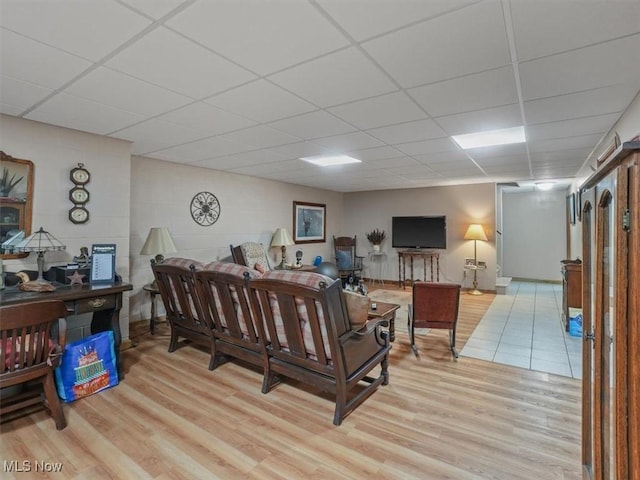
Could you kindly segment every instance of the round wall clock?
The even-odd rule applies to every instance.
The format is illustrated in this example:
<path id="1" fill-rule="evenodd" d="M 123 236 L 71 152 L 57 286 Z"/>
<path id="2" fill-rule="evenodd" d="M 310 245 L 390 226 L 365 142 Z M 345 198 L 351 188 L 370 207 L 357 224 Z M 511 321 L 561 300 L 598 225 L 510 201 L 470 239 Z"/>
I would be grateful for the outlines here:
<path id="1" fill-rule="evenodd" d="M 72 182 L 77 185 L 84 185 L 90 182 L 90 174 L 86 168 L 84 168 L 84 164 L 78 162 L 78 167 L 73 168 L 70 173 L 70 177 Z"/>
<path id="2" fill-rule="evenodd" d="M 72 203 L 80 205 L 87 203 L 89 200 L 89 192 L 81 186 L 77 186 L 70 190 L 69 197 Z"/>
<path id="3" fill-rule="evenodd" d="M 221 207 L 217 198 L 211 192 L 198 192 L 193 198 L 190 205 L 191 216 L 195 222 L 202 226 L 211 226 L 217 221 L 220 215 Z"/>
<path id="4" fill-rule="evenodd" d="M 76 224 L 81 224 L 87 222 L 89 218 L 89 212 L 84 207 L 76 206 L 69 210 L 69 220 Z"/>

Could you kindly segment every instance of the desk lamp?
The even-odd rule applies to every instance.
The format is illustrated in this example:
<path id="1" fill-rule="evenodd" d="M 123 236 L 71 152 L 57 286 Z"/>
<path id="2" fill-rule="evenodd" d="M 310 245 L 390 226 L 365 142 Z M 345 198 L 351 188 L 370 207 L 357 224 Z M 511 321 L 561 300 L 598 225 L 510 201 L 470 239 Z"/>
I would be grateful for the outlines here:
<path id="1" fill-rule="evenodd" d="M 66 250 L 66 246 L 62 244 L 59 240 L 41 227 L 40 229 L 27 237 L 15 247 L 15 251 L 20 252 L 36 252 L 37 254 L 38 277 L 35 282 L 43 284 L 50 284 L 43 278 L 44 262 L 44 254 L 48 251 L 61 251 Z"/>

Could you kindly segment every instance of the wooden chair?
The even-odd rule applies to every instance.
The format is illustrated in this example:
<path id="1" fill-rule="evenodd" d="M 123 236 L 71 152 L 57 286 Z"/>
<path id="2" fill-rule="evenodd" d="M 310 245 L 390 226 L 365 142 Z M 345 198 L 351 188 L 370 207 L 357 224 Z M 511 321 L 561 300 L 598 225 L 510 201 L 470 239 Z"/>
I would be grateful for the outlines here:
<path id="1" fill-rule="evenodd" d="M 255 295 L 248 287 L 249 279 L 259 275 L 257 271 L 237 264 L 220 262 L 212 262 L 194 273 L 199 300 L 197 304 L 201 318 L 206 318 L 207 322 L 214 326 L 213 333 L 215 340 L 215 355 L 213 369 L 226 361 L 228 357 L 234 357 L 264 368 L 267 362 L 264 340 L 264 330 L 262 320 L 256 308 Z M 267 387 L 263 385 L 263 393 Z"/>
<path id="2" fill-rule="evenodd" d="M 213 325 L 208 322 L 208 318 L 200 316 L 196 304 L 198 300 L 194 278 L 192 270 L 202 268 L 203 264 L 193 260 L 181 258 L 169 258 L 160 263 L 151 260 L 153 273 L 165 308 L 167 321 L 171 330 L 171 337 L 168 351 L 172 352 L 176 350 L 179 338 L 182 337 L 190 340 L 209 349 L 210 353 L 209 369 L 212 370 L 215 366 L 215 352 L 214 339 L 212 331 Z"/>
<path id="3" fill-rule="evenodd" d="M 459 358 L 455 346 L 455 340 L 459 306 L 461 286 L 457 284 L 425 282 L 419 281 L 413 283 L 413 295 L 412 302 L 409 306 L 408 325 L 411 347 L 417 358 L 418 352 L 415 342 L 415 328 L 426 328 L 445 329 L 449 330 L 451 352 L 455 359 Z"/>
<path id="4" fill-rule="evenodd" d="M 357 237 L 334 237 L 333 238 L 335 259 L 338 267 L 340 278 L 344 280 L 352 274 L 360 278 L 363 267 L 363 257 L 357 255 L 356 249 Z"/>
<path id="5" fill-rule="evenodd" d="M 1 401 L 0 415 L 4 416 L 23 408 L 43 402 L 42 393 L 38 390 L 28 389 L 26 384 L 36 380 L 42 383 L 45 403 L 55 421 L 56 429 L 63 430 L 67 424 L 61 404 L 57 394 L 53 370 L 58 366 L 64 349 L 66 328 L 64 319 L 67 314 L 66 306 L 62 300 L 47 300 L 23 304 L 0 307 L 1 326 L 0 331 L 0 389 L 22 385 L 24 390 Z"/>
<path id="6" fill-rule="evenodd" d="M 312 272 L 274 271 L 266 272 L 262 277 L 250 280 L 250 288 L 256 291 L 265 326 L 269 361 L 265 373 L 265 383 L 267 392 L 278 380 L 277 375 L 288 377 L 335 395 L 335 410 L 333 423 L 339 426 L 347 415 L 353 411 L 382 385 L 388 384 L 388 354 L 390 347 L 387 331 L 381 331 L 380 326 L 389 325 L 385 320 L 371 321 L 358 330 L 352 329 L 347 312 L 340 281 Z M 379 367 L 377 375 L 373 373 Z"/>

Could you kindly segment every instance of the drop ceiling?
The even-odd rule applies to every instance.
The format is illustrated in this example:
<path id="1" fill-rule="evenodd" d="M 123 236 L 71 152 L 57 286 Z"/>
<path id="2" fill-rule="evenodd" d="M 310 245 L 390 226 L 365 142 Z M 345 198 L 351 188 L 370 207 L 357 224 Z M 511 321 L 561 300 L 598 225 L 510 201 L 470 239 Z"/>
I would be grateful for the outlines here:
<path id="1" fill-rule="evenodd" d="M 640 91 L 640 1 L 277 0 L 193 1 L 167 0 L 2 0 L 0 4 L 0 111 L 5 114 L 130 141 L 131 154 L 342 192 L 489 182 L 521 182 L 574 177 Z M 463 151 L 451 140 L 450 135 L 518 126 L 525 125 L 527 143 Z M 300 161 L 298 157 L 341 153 L 363 160 L 360 164 L 323 168 Z"/>

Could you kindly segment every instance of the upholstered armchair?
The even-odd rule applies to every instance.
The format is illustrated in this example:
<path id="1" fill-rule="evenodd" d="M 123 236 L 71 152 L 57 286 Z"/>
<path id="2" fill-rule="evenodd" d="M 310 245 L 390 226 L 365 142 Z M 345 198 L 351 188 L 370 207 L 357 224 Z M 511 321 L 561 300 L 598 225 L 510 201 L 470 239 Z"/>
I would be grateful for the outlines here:
<path id="1" fill-rule="evenodd" d="M 272 269 L 268 256 L 262 243 L 254 242 L 246 242 L 236 246 L 230 245 L 233 261 L 238 264 L 263 272 L 272 270 Z"/>

